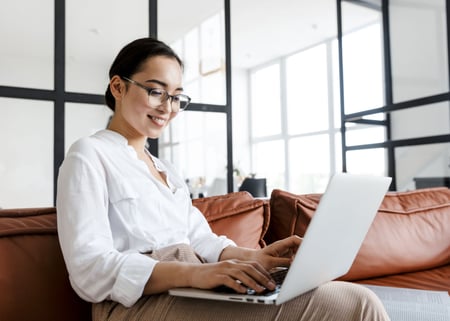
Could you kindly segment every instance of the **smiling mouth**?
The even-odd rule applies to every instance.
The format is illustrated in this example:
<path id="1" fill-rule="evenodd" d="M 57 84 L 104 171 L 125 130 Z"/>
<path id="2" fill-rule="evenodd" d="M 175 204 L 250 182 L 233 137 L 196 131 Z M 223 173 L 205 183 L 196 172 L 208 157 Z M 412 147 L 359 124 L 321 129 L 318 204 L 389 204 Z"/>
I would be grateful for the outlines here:
<path id="1" fill-rule="evenodd" d="M 164 125 L 166 121 L 165 119 L 154 116 L 148 115 L 149 118 L 155 122 L 160 125 Z"/>

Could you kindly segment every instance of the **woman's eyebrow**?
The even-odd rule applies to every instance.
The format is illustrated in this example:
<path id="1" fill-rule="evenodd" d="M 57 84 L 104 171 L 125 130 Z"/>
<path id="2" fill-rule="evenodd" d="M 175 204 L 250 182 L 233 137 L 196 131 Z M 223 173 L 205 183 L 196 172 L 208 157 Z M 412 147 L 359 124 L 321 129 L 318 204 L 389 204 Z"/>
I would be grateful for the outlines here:
<path id="1" fill-rule="evenodd" d="M 150 80 L 146 80 L 145 83 L 155 83 L 159 85 L 164 87 L 168 87 L 167 83 L 164 82 L 156 79 L 148 79 Z M 177 91 L 183 91 L 183 87 L 178 87 L 180 88 L 176 88 Z"/>

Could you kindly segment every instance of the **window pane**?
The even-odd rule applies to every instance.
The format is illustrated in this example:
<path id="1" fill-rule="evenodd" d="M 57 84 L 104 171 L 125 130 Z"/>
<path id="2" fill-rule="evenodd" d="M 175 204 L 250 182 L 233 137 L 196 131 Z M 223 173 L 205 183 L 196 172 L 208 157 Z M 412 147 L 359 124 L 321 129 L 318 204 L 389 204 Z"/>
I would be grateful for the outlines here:
<path id="1" fill-rule="evenodd" d="M 252 173 L 257 177 L 263 178 L 263 177 L 267 178 L 267 192 L 269 196 L 274 188 L 283 188 L 285 185 L 285 153 L 284 142 L 280 139 L 275 141 L 270 141 L 258 143 L 253 145 L 253 150 L 252 154 L 253 160 L 253 166 Z"/>
<path id="2" fill-rule="evenodd" d="M 381 10 L 372 9 L 359 4 L 355 2 L 342 1 L 342 19 L 343 37 L 342 41 L 343 51 L 343 65 L 345 109 L 345 113 L 347 114 L 379 107 L 384 105 L 383 85 L 384 81 L 383 74 L 383 59 L 382 30 L 381 26 L 382 22 Z"/>
<path id="3" fill-rule="evenodd" d="M 355 125 L 347 129 L 346 134 L 346 142 L 347 146 L 359 145 L 376 143 L 385 142 L 385 126 L 369 126 Z"/>
<path id="4" fill-rule="evenodd" d="M 200 101 L 205 102 L 213 102 L 216 104 L 222 105 L 226 104 L 225 90 L 216 90 L 219 88 L 225 83 L 225 73 L 212 73 L 201 78 L 201 97 Z M 190 93 L 187 92 L 189 96 Z"/>
<path id="5" fill-rule="evenodd" d="M 347 152 L 347 172 L 355 174 L 380 175 L 387 175 L 386 156 L 386 150 L 381 148 L 375 149 L 359 150 L 351 151 Z"/>
<path id="6" fill-rule="evenodd" d="M 289 177 L 290 181 L 289 186 L 289 190 L 299 194 L 304 193 L 313 193 L 324 192 L 330 176 L 330 147 L 328 135 L 315 135 L 313 136 L 301 137 L 290 140 L 289 145 L 289 160 L 290 172 Z"/>
<path id="7" fill-rule="evenodd" d="M 170 161 L 177 169 L 184 179 L 189 180 L 194 196 L 201 192 L 204 196 L 222 194 L 226 193 L 227 189 L 226 177 L 227 155 L 226 114 L 207 112 L 183 112 L 173 119 L 170 125 L 166 130 L 160 140 L 159 151 L 160 158 Z"/>
<path id="8" fill-rule="evenodd" d="M 448 65 L 446 21 L 446 0 L 393 0 L 389 2 L 390 18 L 390 28 L 391 58 L 394 102 L 398 102 L 441 93 L 448 91 L 449 82 L 448 77 Z"/>
<path id="9" fill-rule="evenodd" d="M 251 122 L 252 136 L 255 137 L 267 136 L 281 133 L 281 123 L 280 78 L 280 71 L 279 64 L 273 64 L 273 65 L 257 70 L 251 74 Z"/>
<path id="10" fill-rule="evenodd" d="M 340 132 L 336 131 L 334 135 L 334 145 L 332 149 L 331 148 L 332 155 L 334 154 L 335 155 L 334 160 L 332 157 L 331 160 L 332 164 L 331 171 L 334 172 L 342 172 L 343 168 L 342 163 L 342 136 Z"/>
<path id="11" fill-rule="evenodd" d="M 331 42 L 332 52 L 332 71 L 333 75 L 332 77 L 333 99 L 333 108 L 334 128 L 341 128 L 341 111 L 340 94 L 339 65 L 339 61 L 338 42 L 336 39 Z"/>
<path id="12" fill-rule="evenodd" d="M 39 207 L 53 206 L 53 103 L 45 101 L 39 101 L 16 99 L 0 98 L 0 145 L 2 155 L 0 162 L 0 208 Z"/>
<path id="13" fill-rule="evenodd" d="M 399 147 L 395 149 L 396 172 L 397 190 L 409 190 L 423 187 L 424 184 L 430 185 L 430 183 L 438 181 L 439 178 L 450 177 L 450 168 L 449 164 L 450 156 L 450 143 L 442 143 L 440 144 L 433 144 L 414 146 Z"/>
<path id="14" fill-rule="evenodd" d="M 199 41 L 199 28 L 194 28 L 188 32 L 182 39 L 177 41 L 178 42 L 182 41 L 184 47 L 184 52 L 180 52 L 178 53 L 183 59 L 185 67 L 184 74 L 184 79 L 186 83 L 199 78 L 200 74 L 199 66 L 200 62 Z"/>
<path id="15" fill-rule="evenodd" d="M 24 87 L 44 89 L 54 89 L 54 69 L 53 65 L 54 55 L 54 0 L 17 0 L 15 1 L 3 1 L 0 13 L 0 38 L 1 42 L 0 51 L 0 85 L 19 87 Z"/>
<path id="16" fill-rule="evenodd" d="M 66 153 L 74 142 L 80 138 L 91 135 L 100 130 L 106 128 L 110 117 L 113 115 L 112 110 L 103 105 L 95 105 L 72 103 L 66 103 L 65 108 L 65 145 Z"/>
<path id="17" fill-rule="evenodd" d="M 66 0 L 66 12 L 70 12 L 66 17 L 66 90 L 72 92 L 78 92 L 98 94 L 104 94 L 108 81 L 108 70 L 119 50 L 126 44 L 136 38 L 148 36 L 148 24 L 149 16 L 148 1 L 142 0 L 134 0 L 132 6 L 128 1 L 112 0 L 99 0 L 95 1 L 85 0 Z"/>
<path id="18" fill-rule="evenodd" d="M 287 114 L 288 130 L 289 134 L 294 134 L 318 131 L 327 129 L 329 124 L 328 111 L 328 107 L 329 101 L 328 96 L 328 82 L 326 45 L 323 44 L 299 53 L 287 58 L 286 63 L 287 93 Z"/>
<path id="19" fill-rule="evenodd" d="M 449 110 L 449 102 L 443 102 L 441 103 L 396 111 L 391 113 L 392 127 L 392 135 L 393 139 L 402 139 L 436 135 L 448 134 L 450 131 L 450 126 L 449 121 L 450 117 Z"/>
<path id="20" fill-rule="evenodd" d="M 194 103 L 200 103 L 226 105 L 225 51 L 225 31 L 223 1 L 219 0 L 197 0 L 194 6 L 190 1 L 176 0 L 167 0 L 158 2 L 158 35 L 160 39 L 170 44 L 185 63 L 184 87 L 190 87 L 193 82 L 200 84 L 198 93 L 193 93 L 186 91 L 191 97 Z M 185 15 L 188 19 L 180 19 L 180 15 L 174 14 L 174 7 L 179 12 Z M 202 10 L 192 9 L 201 7 Z"/>

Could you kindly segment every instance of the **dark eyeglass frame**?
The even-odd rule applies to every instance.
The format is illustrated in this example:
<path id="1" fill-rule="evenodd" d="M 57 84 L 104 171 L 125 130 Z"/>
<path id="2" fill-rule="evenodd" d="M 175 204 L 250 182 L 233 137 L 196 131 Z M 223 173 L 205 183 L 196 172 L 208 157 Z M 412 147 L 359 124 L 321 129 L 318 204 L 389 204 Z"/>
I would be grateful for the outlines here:
<path id="1" fill-rule="evenodd" d="M 165 103 L 166 101 L 170 99 L 171 109 L 172 107 L 172 112 L 180 112 L 186 109 L 188 105 L 189 105 L 191 101 L 190 97 L 184 94 L 182 94 L 170 95 L 165 89 L 159 88 L 154 88 L 148 87 L 136 81 L 126 77 L 121 76 L 120 78 L 145 90 L 146 90 L 149 98 L 149 100 L 153 92 L 158 92 L 162 94 L 161 103 L 161 105 Z M 180 100 L 181 97 L 186 103 L 183 107 L 182 109 L 181 107 L 181 103 L 178 107 L 178 110 L 174 110 L 173 107 L 173 103 L 174 99 L 179 100 Z M 155 108 L 159 107 L 160 105 L 156 106 L 152 106 L 149 101 L 150 107 Z"/>

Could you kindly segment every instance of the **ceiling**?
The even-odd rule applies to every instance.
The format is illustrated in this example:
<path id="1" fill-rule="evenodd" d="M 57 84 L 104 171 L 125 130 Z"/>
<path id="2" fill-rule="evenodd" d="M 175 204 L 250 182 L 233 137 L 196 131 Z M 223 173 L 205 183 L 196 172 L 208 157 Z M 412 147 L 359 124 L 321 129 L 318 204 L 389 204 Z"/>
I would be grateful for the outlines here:
<path id="1" fill-rule="evenodd" d="M 276 57 L 290 53 L 336 35 L 336 0 L 238 0 L 230 0 L 231 22 L 231 38 L 232 60 L 234 66 L 246 68 L 263 63 Z M 165 0 L 158 4 L 159 17 L 158 32 L 160 37 L 169 42 L 184 34 L 209 16 L 220 11 L 223 7 L 223 0 L 193 0 L 189 1 Z M 173 8 L 177 8 L 178 15 L 172 14 Z"/>
<path id="2" fill-rule="evenodd" d="M 231 22 L 231 39 L 232 61 L 234 67 L 248 68 L 287 54 L 295 52 L 337 36 L 337 29 L 336 0 L 230 0 Z M 189 1 L 171 0 L 166 0 L 158 2 L 158 33 L 161 38 L 168 42 L 174 41 L 210 16 L 220 11 L 223 7 L 223 0 L 193 0 Z M 343 10 L 346 20 L 345 28 L 350 29 L 366 23 L 378 17 L 378 12 L 343 2 Z M 176 12 L 172 9 L 177 8 Z"/>
<path id="3" fill-rule="evenodd" d="M 249 68 L 277 57 L 291 53 L 336 36 L 336 0 L 230 0 L 232 64 L 236 67 Z M 146 35 L 148 28 L 148 0 L 134 0 L 130 1 L 116 0 L 66 0 L 66 50 L 68 62 L 87 61 L 94 65 L 111 61 L 118 49 L 132 38 Z M 14 1 L 0 0 L 2 7 L 0 14 L 0 55 L 25 60 L 35 57 L 51 57 L 53 50 L 53 14 L 54 0 L 18 0 Z M 159 0 L 158 5 L 158 32 L 161 39 L 167 42 L 177 39 L 210 16 L 223 9 L 224 0 Z M 347 17 L 356 24 L 366 22 L 371 13 L 367 9 L 349 8 Z"/>

